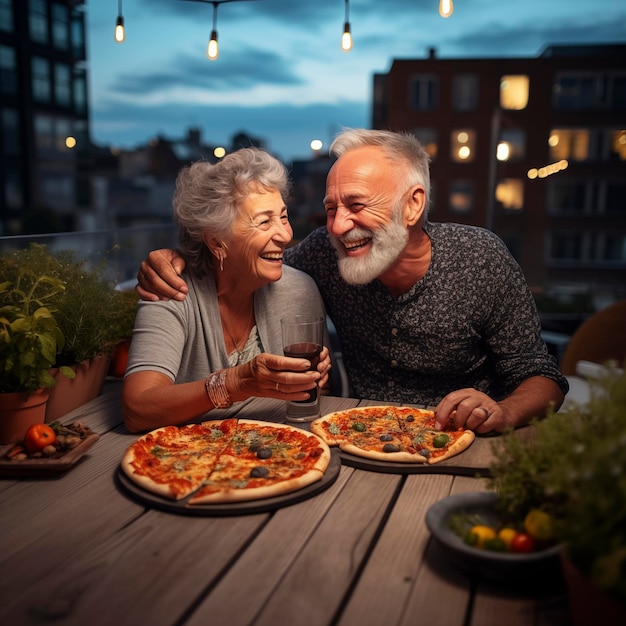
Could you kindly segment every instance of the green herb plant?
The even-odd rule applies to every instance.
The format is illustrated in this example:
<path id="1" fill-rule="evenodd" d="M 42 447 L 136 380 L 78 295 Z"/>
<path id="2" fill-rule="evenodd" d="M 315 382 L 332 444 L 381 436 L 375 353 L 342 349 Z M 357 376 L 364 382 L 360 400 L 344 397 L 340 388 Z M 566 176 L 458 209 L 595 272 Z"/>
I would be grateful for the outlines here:
<path id="1" fill-rule="evenodd" d="M 532 507 L 541 509 L 552 515 L 556 539 L 563 543 L 570 561 L 600 588 L 626 604 L 626 371 L 612 367 L 602 379 L 592 382 L 592 395 L 588 405 L 575 406 L 562 413 L 550 412 L 544 420 L 535 422 L 534 437 L 522 438 L 512 432 L 493 442 L 495 460 L 492 464 L 489 486 L 499 494 L 498 502 L 501 515 L 506 518 L 521 520 Z"/>
<path id="2" fill-rule="evenodd" d="M 15 282 L 7 281 L 0 283 L 0 393 L 22 392 L 29 393 L 38 389 L 53 387 L 56 381 L 49 372 L 64 344 L 64 336 L 54 316 L 54 307 L 45 306 L 64 290 L 64 283 L 60 280 L 46 275 L 34 277 L 30 276 L 28 270 L 23 268 L 17 270 Z M 71 378 L 76 374 L 69 368 L 63 368 L 62 373 Z"/>
<path id="3" fill-rule="evenodd" d="M 49 305 L 64 339 L 61 349 L 57 355 L 55 366 L 72 366 L 101 354 L 111 352 L 113 347 L 127 332 L 129 314 L 128 297 L 121 292 L 115 290 L 113 282 L 106 277 L 106 264 L 92 265 L 77 259 L 72 251 L 62 251 L 53 254 L 45 245 L 32 243 L 29 247 L 3 255 L 0 261 L 0 275 L 14 281 L 21 272 L 24 289 L 28 289 L 42 276 L 60 281 L 65 287 L 50 294 Z"/>

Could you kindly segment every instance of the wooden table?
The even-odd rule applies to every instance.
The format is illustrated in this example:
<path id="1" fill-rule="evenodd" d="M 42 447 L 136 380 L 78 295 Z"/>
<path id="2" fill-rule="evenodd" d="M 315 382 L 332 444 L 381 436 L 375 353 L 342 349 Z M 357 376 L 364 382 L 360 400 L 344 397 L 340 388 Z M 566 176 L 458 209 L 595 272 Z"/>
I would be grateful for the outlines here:
<path id="1" fill-rule="evenodd" d="M 538 589 L 520 589 L 504 580 L 502 586 L 473 579 L 451 563 L 425 526 L 424 513 L 435 502 L 451 494 L 484 490 L 484 479 L 451 474 L 397 474 L 373 472 L 342 465 L 337 480 L 328 489 L 307 500 L 271 512 L 219 517 L 186 516 L 148 507 L 128 496 L 114 478 L 124 451 L 136 436 L 126 432 L 120 410 L 120 381 L 110 381 L 100 397 L 68 415 L 63 421 L 82 420 L 102 436 L 72 469 L 54 478 L 6 478 L 0 481 L 0 623 L 10 625 L 54 623 L 68 625 L 233 626 L 253 624 L 259 626 L 384 626 L 424 624 L 430 626 L 569 625 L 566 596 L 560 579 Z M 235 415 L 284 421 L 284 402 L 267 399 L 256 399 L 212 415 Z M 322 412 L 357 406 L 357 399 L 322 397 Z M 474 453 L 484 453 L 488 439 L 476 439 Z"/>

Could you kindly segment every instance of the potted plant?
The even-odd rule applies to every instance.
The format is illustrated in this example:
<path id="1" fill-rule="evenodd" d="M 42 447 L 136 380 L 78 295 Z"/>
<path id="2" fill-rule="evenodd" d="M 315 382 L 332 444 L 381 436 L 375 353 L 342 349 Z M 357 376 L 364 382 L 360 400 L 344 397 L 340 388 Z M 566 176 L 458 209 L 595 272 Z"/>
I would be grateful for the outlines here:
<path id="1" fill-rule="evenodd" d="M 54 308 L 49 308 L 46 304 L 64 291 L 64 285 L 59 279 L 45 275 L 32 277 L 26 268 L 17 268 L 14 281 L 0 282 L 0 443 L 12 443 L 20 439 L 31 424 L 44 422 L 48 390 L 57 383 L 49 371 L 63 347 L 64 337 L 53 314 Z M 68 368 L 62 368 L 62 374 L 72 377 L 74 373 Z"/>
<path id="2" fill-rule="evenodd" d="M 569 593 L 574 624 L 582 624 L 592 614 L 594 620 L 606 615 L 608 624 L 614 618 L 626 624 L 626 371 L 610 366 L 605 377 L 591 382 L 592 392 L 589 404 L 569 406 L 565 413 L 550 412 L 544 420 L 536 422 L 533 437 L 515 437 L 513 433 L 494 441 L 494 461 L 491 467 L 490 487 L 498 493 L 498 505 L 503 516 L 521 520 L 530 509 L 540 509 L 551 517 L 555 539 L 565 546 L 562 560 L 567 580 L 586 581 L 594 595 L 587 597 L 578 590 Z"/>
<path id="3" fill-rule="evenodd" d="M 27 272 L 32 282 L 43 276 L 58 279 L 64 287 L 52 296 L 49 303 L 54 309 L 53 315 L 64 338 L 63 344 L 57 355 L 50 374 L 57 378 L 58 384 L 52 390 L 47 406 L 46 421 L 53 421 L 100 394 L 105 379 L 111 351 L 119 340 L 120 320 L 126 314 L 127 308 L 122 294 L 115 290 L 113 282 L 106 277 L 106 264 L 92 265 L 77 259 L 72 251 L 50 252 L 46 246 L 39 244 L 30 244 L 30 246 L 4 255 L 4 265 L 9 268 L 9 278 L 16 268 Z M 76 374 L 72 380 L 59 375 L 60 368 L 71 368 Z"/>

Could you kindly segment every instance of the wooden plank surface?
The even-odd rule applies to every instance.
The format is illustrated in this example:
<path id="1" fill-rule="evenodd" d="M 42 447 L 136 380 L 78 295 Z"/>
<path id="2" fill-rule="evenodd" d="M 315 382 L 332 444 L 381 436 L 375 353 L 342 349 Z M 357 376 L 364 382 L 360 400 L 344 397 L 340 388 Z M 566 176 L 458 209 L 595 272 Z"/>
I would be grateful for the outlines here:
<path id="1" fill-rule="evenodd" d="M 262 609 L 285 577 L 289 575 L 288 571 L 334 503 L 355 470 L 343 467 L 337 480 L 330 488 L 313 498 L 276 511 L 255 540 L 245 551 L 189 619 L 186 626 L 203 626 L 209 623 L 216 626 L 241 626 L 252 623 L 255 617 Z"/>
<path id="2" fill-rule="evenodd" d="M 400 476 L 379 474 L 356 470 L 350 477 L 345 486 L 338 495 L 333 506 L 310 538 L 254 623 L 258 626 L 274 626 L 278 624 L 288 624 L 292 626 L 321 626 L 331 623 L 354 579 L 367 559 L 380 527 L 393 503 L 395 491 L 401 480 Z"/>

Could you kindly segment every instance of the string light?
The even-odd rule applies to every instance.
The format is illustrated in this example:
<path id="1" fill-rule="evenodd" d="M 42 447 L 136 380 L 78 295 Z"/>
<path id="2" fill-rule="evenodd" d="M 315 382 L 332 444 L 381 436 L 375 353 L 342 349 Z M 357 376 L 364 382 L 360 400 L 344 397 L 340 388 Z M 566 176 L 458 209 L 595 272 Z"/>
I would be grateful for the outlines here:
<path id="1" fill-rule="evenodd" d="M 345 52 L 351 51 L 353 44 L 349 19 L 349 0 L 345 0 L 345 13 L 344 30 L 341 39 L 341 49 Z"/>
<path id="2" fill-rule="evenodd" d="M 114 34 L 114 38 L 117 43 L 123 43 L 125 40 L 125 34 L 124 19 L 122 13 L 122 0 L 118 0 L 118 15 L 115 28 Z"/>
<path id="3" fill-rule="evenodd" d="M 213 27 L 211 33 L 210 39 L 207 46 L 206 55 L 212 61 L 217 59 L 219 55 L 218 37 L 217 28 L 217 14 L 219 5 L 228 2 L 251 1 L 256 1 L 254 0 L 189 0 L 187 1 L 202 2 L 213 5 Z"/>
<path id="4" fill-rule="evenodd" d="M 216 60 L 219 55 L 219 49 L 217 37 L 217 32 L 216 28 L 217 22 L 217 13 L 219 2 L 213 2 L 213 26 L 210 40 L 208 44 L 206 53 L 207 57 L 211 60 Z"/>
<path id="5" fill-rule="evenodd" d="M 439 7 L 439 13 L 441 17 L 446 18 L 450 17 L 453 13 L 454 9 L 453 0 L 440 0 Z"/>

